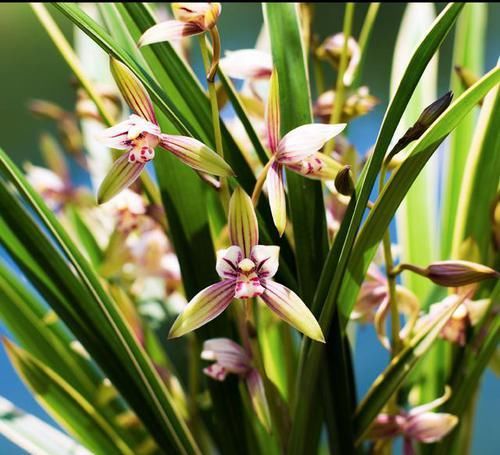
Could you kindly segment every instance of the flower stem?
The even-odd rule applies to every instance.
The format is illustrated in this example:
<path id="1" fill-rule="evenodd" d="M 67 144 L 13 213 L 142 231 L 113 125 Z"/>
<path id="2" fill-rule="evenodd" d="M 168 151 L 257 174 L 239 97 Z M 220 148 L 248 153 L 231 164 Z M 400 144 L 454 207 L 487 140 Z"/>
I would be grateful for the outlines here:
<path id="1" fill-rule="evenodd" d="M 343 81 L 348 62 L 348 39 L 351 34 L 354 12 L 354 3 L 350 2 L 346 4 L 346 8 L 344 18 L 343 27 L 344 43 L 340 60 L 336 83 L 334 104 L 332 110 L 329 123 L 332 124 L 339 123 L 343 109 L 344 99 L 344 83 Z M 324 152 L 325 154 L 329 155 L 333 150 L 335 143 L 334 139 L 332 139 L 325 145 Z"/>
<path id="2" fill-rule="evenodd" d="M 252 202 L 255 208 L 256 207 L 263 187 L 264 183 L 266 179 L 268 170 L 274 161 L 274 157 L 271 157 L 261 171 L 256 181 L 252 195 Z"/>
<path id="3" fill-rule="evenodd" d="M 207 81 L 211 112 L 216 152 L 223 158 L 224 158 L 220 121 L 220 116 L 214 79 L 217 71 L 220 51 L 220 39 L 216 26 L 210 31 L 213 44 L 213 53 L 212 60 L 210 63 L 209 52 L 205 35 L 200 36 L 200 44 L 202 57 L 205 69 L 207 73 Z M 222 204 L 226 214 L 228 213 L 229 199 L 229 191 L 226 178 L 221 177 L 220 181 L 221 183 L 220 191 Z"/>

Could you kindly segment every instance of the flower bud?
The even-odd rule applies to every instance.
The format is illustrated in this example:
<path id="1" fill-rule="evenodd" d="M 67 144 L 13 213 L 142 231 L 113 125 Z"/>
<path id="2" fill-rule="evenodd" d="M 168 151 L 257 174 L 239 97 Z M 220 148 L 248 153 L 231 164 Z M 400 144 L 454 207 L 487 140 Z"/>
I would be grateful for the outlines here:
<path id="1" fill-rule="evenodd" d="M 438 285 L 450 287 L 458 287 L 467 285 L 492 278 L 499 278 L 500 274 L 494 270 L 486 266 L 468 261 L 451 260 L 449 261 L 443 261 L 434 263 L 428 266 L 426 270 L 428 278 Z"/>
<path id="2" fill-rule="evenodd" d="M 350 167 L 352 166 L 346 165 L 343 169 L 339 171 L 335 179 L 335 186 L 338 192 L 343 195 L 350 196 L 354 193 L 355 189 L 352 172 Z"/>

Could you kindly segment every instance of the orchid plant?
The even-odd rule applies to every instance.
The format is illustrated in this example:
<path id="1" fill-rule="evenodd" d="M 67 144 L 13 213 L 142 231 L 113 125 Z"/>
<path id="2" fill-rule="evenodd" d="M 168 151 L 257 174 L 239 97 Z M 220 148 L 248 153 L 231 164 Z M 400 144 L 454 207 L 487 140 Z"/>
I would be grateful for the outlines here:
<path id="1" fill-rule="evenodd" d="M 20 411 L 0 396 L 0 432 L 28 453 L 73 454 L 256 454 L 391 453 L 402 445 L 403 454 L 468 453 L 472 443 L 475 402 L 487 367 L 498 370 L 500 207 L 498 191 L 500 160 L 498 133 L 500 67 L 485 69 L 477 56 L 484 54 L 484 18 L 491 5 L 450 3 L 436 16 L 433 4 L 408 3 L 397 36 L 392 67 L 367 67 L 372 31 L 384 28 L 384 4 L 326 6 L 344 14 L 342 29 L 321 29 L 311 4 L 263 3 L 263 28 L 255 48 L 236 49 L 222 21 L 235 6 L 218 3 L 172 3 L 171 6 L 123 3 L 31 5 L 33 11 L 76 78 L 74 108 L 63 108 L 48 100 L 32 101 L 29 111 L 55 126 L 56 135 L 44 132 L 39 143 L 45 165 L 24 163 L 24 173 L 12 159 L 18 151 L 0 151 L 0 321 L 9 331 L 2 343 L 15 370 L 61 430 Z M 436 53 L 454 28 L 453 77 L 439 97 Z M 351 126 L 359 117 L 376 120 L 376 109 L 387 109 L 376 136 Z M 50 12 L 61 12 L 76 28 L 76 47 L 69 44 Z M 371 384 L 359 366 L 368 356 L 377 362 Z M 389 97 L 372 83 L 376 71 L 391 85 Z M 197 78 L 197 52 L 190 52 L 196 35 L 205 72 Z M 362 8 L 366 13 L 359 35 L 352 30 Z M 443 167 L 433 162 L 437 150 L 448 159 Z M 359 134 L 371 147 L 361 151 Z"/>

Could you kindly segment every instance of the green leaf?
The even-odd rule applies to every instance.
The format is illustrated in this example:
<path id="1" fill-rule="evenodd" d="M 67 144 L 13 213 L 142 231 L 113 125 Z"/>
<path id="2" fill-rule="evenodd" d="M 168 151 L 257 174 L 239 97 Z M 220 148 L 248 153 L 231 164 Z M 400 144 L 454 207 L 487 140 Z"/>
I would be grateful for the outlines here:
<path id="1" fill-rule="evenodd" d="M 438 210 L 437 206 L 439 185 L 437 157 L 433 157 L 426 165 L 414 182 L 398 209 L 396 216 L 397 224 L 398 242 L 401 248 L 401 261 L 416 264 L 428 264 L 438 259 L 436 231 Z M 407 5 L 401 24 L 394 53 L 391 80 L 391 93 L 394 94 L 412 51 L 416 48 L 435 18 L 434 5 L 430 3 L 411 3 Z M 437 80 L 438 60 L 436 55 L 428 65 L 402 117 L 395 134 L 396 139 L 401 137 L 415 122 L 425 108 L 437 99 Z M 403 278 L 403 284 L 416 294 L 422 302 L 426 302 L 426 297 L 433 286 L 431 281 L 416 274 L 406 274 Z M 425 223 L 418 223 L 414 220 L 426 220 Z"/>
<path id="2" fill-rule="evenodd" d="M 351 254 L 356 235 L 363 217 L 370 194 L 396 128 L 402 115 L 425 68 L 451 28 L 463 5 L 459 4 L 449 4 L 436 20 L 431 28 L 412 56 L 397 91 L 388 108 L 377 140 L 373 154 L 366 165 L 357 185 L 356 192 L 357 197 L 352 197 L 340 230 L 329 253 L 323 269 L 313 305 L 313 312 L 318 315 L 321 311 L 320 323 L 324 331 L 330 326 L 337 316 L 335 310 L 338 301 L 342 307 L 342 326 L 344 326 L 359 288 L 352 282 L 347 285 L 345 272 L 350 256 L 355 261 L 359 260 L 355 253 Z M 316 400 L 314 399 L 321 362 L 322 348 L 316 344 L 304 339 L 302 350 L 298 384 L 298 390 L 302 390 L 302 396 L 295 409 L 291 436 L 291 440 L 298 444 L 301 430 L 311 417 Z M 345 290 L 353 293 L 352 301 L 345 301 L 339 295 L 340 288 L 345 286 Z M 356 278 L 361 282 L 365 273 Z M 304 448 L 299 448 L 297 452 L 302 453 Z"/>
<path id="3" fill-rule="evenodd" d="M 11 402 L 0 396 L 0 433 L 22 449 L 28 453 L 43 455 L 91 455 L 91 452 L 63 433 L 34 416 L 25 412 L 14 406 Z"/>
<path id="4" fill-rule="evenodd" d="M 4 338 L 4 345 L 11 361 L 20 375 L 33 392 L 38 401 L 48 410 L 58 422 L 92 451 L 96 453 L 119 453 L 132 455 L 134 453 L 115 432 L 112 428 L 93 406 L 70 385 L 52 370 L 26 351 L 16 346 Z"/>
<path id="5" fill-rule="evenodd" d="M 442 223 L 441 259 L 447 259 L 451 251 L 457 211 L 461 194 L 462 180 L 476 122 L 476 112 L 470 112 L 457 129 L 452 134 L 450 140 L 449 154 L 447 158 L 445 180 L 441 203 L 442 203 L 441 215 Z M 484 57 L 487 11 L 488 5 L 484 3 L 470 3 L 465 6 L 464 11 L 457 23 L 452 65 L 461 65 L 480 77 L 483 73 L 483 63 Z M 452 67 L 451 87 L 456 96 L 463 92 L 462 84 Z"/>
<path id="6" fill-rule="evenodd" d="M 0 205 L 7 223 L 23 243 L 29 246 L 40 262 L 52 276 L 59 277 L 60 289 L 67 297 L 73 308 L 77 306 L 79 315 L 83 320 L 76 320 L 68 313 L 63 314 L 71 320 L 65 320 L 77 335 L 82 334 L 86 336 L 86 342 L 82 342 L 144 422 L 161 447 L 174 447 L 182 452 L 190 453 L 198 451 L 189 431 L 178 413 L 158 375 L 113 302 L 103 289 L 98 277 L 69 238 L 56 219 L 4 152 L 0 150 L 0 170 L 14 185 L 40 220 L 41 228 L 22 207 L 19 199 L 8 190 L 4 181 L 0 180 Z M 52 241 L 47 237 L 46 232 L 51 234 L 58 249 L 54 248 Z"/>

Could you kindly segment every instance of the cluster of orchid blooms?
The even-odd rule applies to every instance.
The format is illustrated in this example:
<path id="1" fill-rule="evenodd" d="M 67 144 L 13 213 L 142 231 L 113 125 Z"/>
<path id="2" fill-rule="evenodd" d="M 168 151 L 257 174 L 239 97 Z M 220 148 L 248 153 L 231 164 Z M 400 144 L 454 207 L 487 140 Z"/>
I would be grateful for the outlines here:
<path id="1" fill-rule="evenodd" d="M 262 189 L 266 190 L 274 223 L 280 235 L 284 235 L 287 221 L 285 168 L 308 178 L 324 180 L 329 191 L 326 201 L 327 216 L 332 237 L 338 229 L 349 200 L 349 195 L 336 190 L 333 180 L 347 163 L 353 149 L 344 137 L 338 137 L 331 157 L 321 152 L 325 143 L 342 132 L 346 124 L 328 124 L 335 100 L 335 93 L 330 90 L 320 95 L 313 112 L 323 123 L 307 124 L 281 135 L 278 74 L 273 67 L 271 55 L 263 51 L 248 49 L 228 53 L 226 57 L 215 63 L 227 76 L 247 80 L 247 91 L 241 98 L 254 106 L 252 118 L 269 152 L 269 160 L 260 173 L 252 199 L 233 179 L 228 214 L 229 245 L 217 253 L 216 271 L 221 280 L 202 290 L 185 305 L 170 330 L 169 338 L 180 337 L 206 324 L 221 314 L 237 299 L 249 305 L 258 298 L 279 318 L 314 340 L 325 343 L 323 331 L 312 312 L 296 293 L 274 280 L 279 264 L 279 246 L 259 244 L 259 229 L 254 208 Z M 119 273 L 125 263 L 133 269 L 133 293 L 140 294 L 149 276 L 165 280 L 167 291 L 181 300 L 181 276 L 176 257 L 159 221 L 158 208 L 148 204 L 134 189 L 135 183 L 149 161 L 154 159 L 156 147 L 162 148 L 199 173 L 225 178 L 234 176 L 233 171 L 221 156 L 197 139 L 162 132 L 150 97 L 138 78 L 125 64 L 112 58 L 111 67 L 114 78 L 123 97 L 133 112 L 127 119 L 102 132 L 101 140 L 111 148 L 125 151 L 114 163 L 99 189 L 98 201 L 103 204 L 104 216 L 115 220 L 113 228 L 105 230 L 110 238 L 102 271 L 104 277 Z M 401 285 L 396 286 L 398 309 L 407 318 L 399 339 L 408 342 L 420 327 L 439 317 L 461 298 L 461 303 L 441 332 L 441 337 L 460 346 L 465 345 L 469 328 L 481 320 L 487 301 L 464 298 L 464 292 L 480 280 L 498 276 L 497 272 L 487 267 L 465 261 L 443 261 L 423 268 L 401 263 L 398 271 L 409 270 L 456 291 L 422 315 L 418 297 Z M 228 374 L 235 374 L 245 381 L 256 415 L 268 430 L 271 422 L 262 372 L 258 367 L 248 333 L 240 333 L 244 347 L 225 337 L 205 341 L 201 355 L 203 359 L 214 362 L 203 371 L 214 380 L 223 381 Z M 450 414 L 431 412 L 448 398 L 449 389 L 443 398 L 411 410 L 379 414 L 368 435 L 374 441 L 403 435 L 406 453 L 412 453 L 412 440 L 429 443 L 441 440 L 457 423 L 457 418 Z M 139 42 L 141 46 L 207 33 L 213 38 L 214 55 L 221 50 L 216 25 L 221 9 L 220 3 L 174 3 L 173 8 L 176 19 L 160 23 L 145 32 Z M 385 332 L 389 303 L 387 278 L 374 263 L 370 268 L 359 294 L 351 319 L 360 323 L 373 323 L 382 345 L 391 351 L 391 343 Z M 29 179 L 55 211 L 84 191 L 73 187 L 66 166 L 59 164 L 49 170 L 32 166 L 27 169 Z M 341 119 L 346 121 L 370 111 L 377 102 L 365 86 L 346 96 Z M 316 55 L 337 66 L 346 37 L 336 34 L 316 49 Z M 349 36 L 347 43 L 349 62 L 344 77 L 344 85 L 349 88 L 359 59 L 359 49 L 355 40 Z M 269 94 L 265 104 L 256 85 L 263 81 L 269 85 Z M 84 196 L 80 204 L 89 208 L 92 204 Z M 64 163 L 64 159 L 57 155 L 50 163 Z M 140 325 L 135 324 L 136 332 L 141 339 Z"/>

